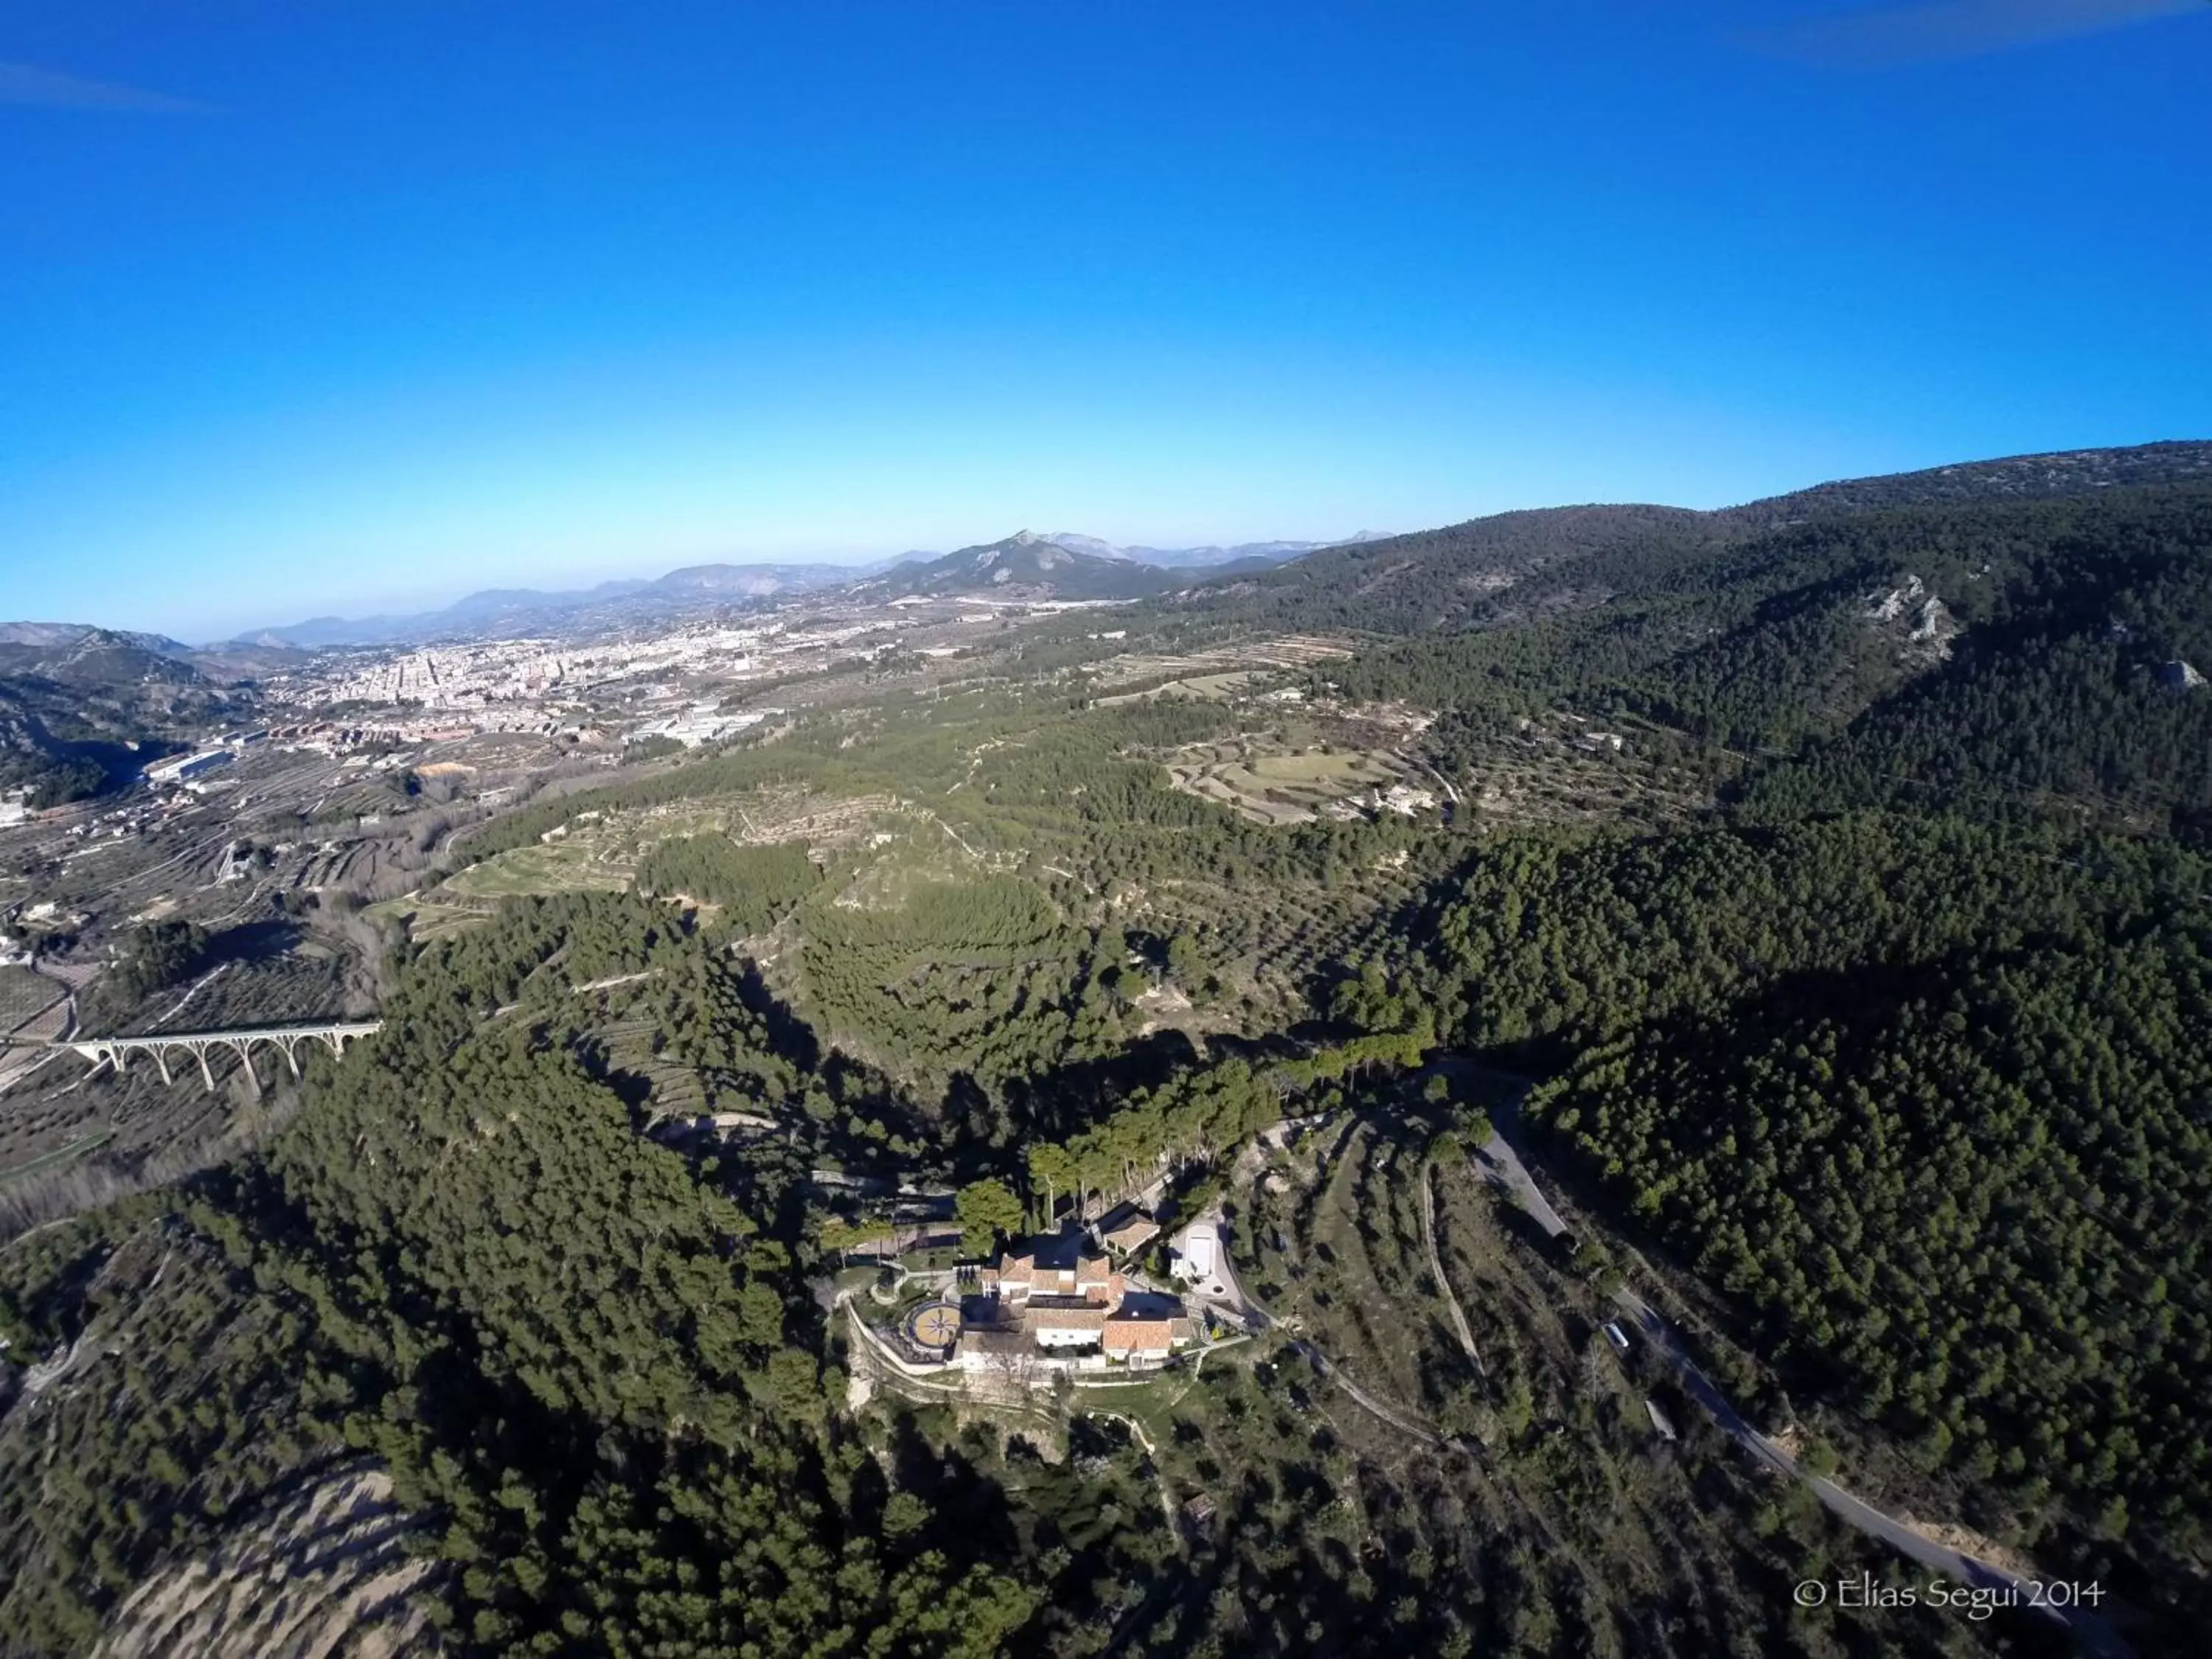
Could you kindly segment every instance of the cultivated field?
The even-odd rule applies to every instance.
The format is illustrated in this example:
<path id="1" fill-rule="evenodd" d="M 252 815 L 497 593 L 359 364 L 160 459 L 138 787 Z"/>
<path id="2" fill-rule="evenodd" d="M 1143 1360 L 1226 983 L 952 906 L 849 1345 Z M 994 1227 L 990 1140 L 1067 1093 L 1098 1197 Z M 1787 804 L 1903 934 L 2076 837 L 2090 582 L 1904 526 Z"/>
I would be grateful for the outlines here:
<path id="1" fill-rule="evenodd" d="M 1106 684 L 1202 676 L 1237 670 L 1302 672 L 1328 660 L 1352 656 L 1356 647 L 1349 640 L 1323 635 L 1285 635 L 1240 644 L 1230 643 L 1186 654 L 1133 653 L 1111 657 L 1091 665 L 1100 682 Z"/>
<path id="2" fill-rule="evenodd" d="M 0 966 L 0 1036 L 14 1033 L 65 996 L 64 988 L 23 966 Z"/>
<path id="3" fill-rule="evenodd" d="M 601 838 L 580 835 L 548 843 L 516 848 L 459 871 L 443 884 L 442 891 L 465 900 L 495 901 L 513 896 L 548 896 L 573 891 L 618 890 L 629 884 L 631 866 L 605 855 Z"/>
<path id="4" fill-rule="evenodd" d="M 1325 752 L 1317 749 L 1283 752 L 1265 738 L 1242 737 L 1180 749 L 1168 764 L 1175 787 L 1226 805 L 1256 822 L 1275 825 L 1308 823 L 1324 814 L 1348 816 L 1358 811 L 1353 799 L 1401 783 L 1422 784 L 1411 764 L 1393 751 L 1383 750 Z"/>

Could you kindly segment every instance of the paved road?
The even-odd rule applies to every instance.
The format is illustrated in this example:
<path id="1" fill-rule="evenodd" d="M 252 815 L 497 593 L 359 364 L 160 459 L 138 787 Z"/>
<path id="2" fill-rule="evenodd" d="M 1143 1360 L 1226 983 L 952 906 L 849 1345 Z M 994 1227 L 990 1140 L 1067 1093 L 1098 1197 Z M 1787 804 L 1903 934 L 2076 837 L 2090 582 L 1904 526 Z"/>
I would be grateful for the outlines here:
<path id="1" fill-rule="evenodd" d="M 1844 1522 L 1957 1584 L 2019 1593 L 2021 1606 L 2028 1606 L 2028 1579 L 1942 1544 L 1856 1497 L 1830 1480 L 1806 1474 L 1790 1453 L 1753 1426 L 1695 1364 L 1678 1332 L 1633 1291 L 1625 1287 L 1615 1295 L 1630 1323 L 1680 1376 L 1686 1389 L 1724 1431 L 1761 1464 L 1783 1477 L 1806 1481 L 1826 1507 Z M 1549 1237 L 1569 1231 L 1528 1170 L 1510 1136 L 1518 1131 L 1517 1097 L 1492 1114 L 1494 1133 L 1487 1145 L 1469 1156 L 1482 1176 L 1509 1191 Z M 2037 1609 L 2068 1628 L 2084 1650 L 2098 1655 L 2127 1656 L 2132 1650 L 2107 1624 L 2086 1609 L 2045 1607 Z"/>
<path id="2" fill-rule="evenodd" d="M 1486 1178 L 1509 1190 L 1521 1207 L 1550 1237 L 1556 1238 L 1570 1230 L 1537 1186 L 1516 1150 L 1501 1129 L 1471 1155 L 1478 1169 Z"/>

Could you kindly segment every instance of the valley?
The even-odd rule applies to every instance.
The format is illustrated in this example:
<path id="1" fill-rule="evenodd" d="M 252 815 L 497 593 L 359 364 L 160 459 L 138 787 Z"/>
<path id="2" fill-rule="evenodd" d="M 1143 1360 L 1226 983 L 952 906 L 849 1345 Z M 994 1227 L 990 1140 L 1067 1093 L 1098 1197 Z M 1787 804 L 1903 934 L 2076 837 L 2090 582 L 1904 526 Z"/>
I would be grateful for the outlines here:
<path id="1" fill-rule="evenodd" d="M 253 648 L 252 666 L 161 641 L 23 635 L 15 686 L 92 670 L 183 687 L 155 705 L 104 693 L 100 774 L 28 787 L 0 836 L 0 1625 L 28 1651 L 257 1651 L 295 1610 L 342 1651 L 694 1651 L 1439 1653 L 2181 1653 L 2212 1606 L 2212 1457 L 2192 1402 L 2212 1345 L 2205 1255 L 2212 694 L 2172 666 L 2212 667 L 2212 446 L 1966 465 L 1716 512 L 1587 507 L 1190 566 L 1027 535 L 842 580 L 604 595 L 548 630 Z M 1911 1570 L 2096 1583 L 2094 1617 L 1803 1605 L 1792 1586 Z M 88 1065 L 61 1042 L 347 1024 L 357 1040 L 179 1061 Z M 298 1559 L 303 1527 L 357 1534 L 350 1566 Z M 1068 1291 L 1028 1285 L 1060 1240 Z"/>

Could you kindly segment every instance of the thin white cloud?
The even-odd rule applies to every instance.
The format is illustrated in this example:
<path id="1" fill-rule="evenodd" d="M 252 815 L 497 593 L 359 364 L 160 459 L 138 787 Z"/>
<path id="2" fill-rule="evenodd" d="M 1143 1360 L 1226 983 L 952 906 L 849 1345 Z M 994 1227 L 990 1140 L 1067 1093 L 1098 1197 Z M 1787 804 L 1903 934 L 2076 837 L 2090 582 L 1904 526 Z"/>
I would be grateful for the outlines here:
<path id="1" fill-rule="evenodd" d="M 154 113 L 210 113 L 213 106 L 123 84 L 90 80 L 18 64 L 0 62 L 0 104 L 89 112 Z"/>
<path id="2" fill-rule="evenodd" d="M 1927 3 L 1807 20 L 1748 35 L 1747 44 L 1769 54 L 1836 68 L 1878 69 L 1972 58 L 2196 14 L 2212 22 L 2212 7 L 2203 0 L 1939 0 Z"/>

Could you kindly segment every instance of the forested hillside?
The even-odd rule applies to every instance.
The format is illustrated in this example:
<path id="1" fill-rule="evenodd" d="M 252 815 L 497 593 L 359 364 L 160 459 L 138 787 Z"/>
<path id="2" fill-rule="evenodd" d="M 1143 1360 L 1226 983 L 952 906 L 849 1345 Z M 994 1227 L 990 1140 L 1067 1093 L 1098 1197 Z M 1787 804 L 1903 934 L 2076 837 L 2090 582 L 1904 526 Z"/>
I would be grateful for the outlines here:
<path id="1" fill-rule="evenodd" d="M 36 805 L 56 805 L 96 793 L 112 781 L 130 775 L 164 750 L 164 744 L 212 721 L 249 716 L 254 706 L 251 693 L 214 682 L 180 656 L 153 649 L 150 638 L 93 629 L 28 629 L 19 626 L 0 642 L 0 789 L 27 787 Z"/>
<path id="2" fill-rule="evenodd" d="M 1832 514 L 1847 514 L 1905 506 L 1979 505 L 2088 495 L 2118 487 L 2212 483 L 2212 441 L 2177 441 L 2124 447 L 2036 453 L 1828 483 L 1727 510 L 1726 515 L 1756 526 Z"/>
<path id="3" fill-rule="evenodd" d="M 254 1345 L 191 1396 L 142 1396 L 131 1438 L 88 1429 L 68 1502 L 36 1501 L 37 1481 L 10 1476 L 13 1584 L 1 1608 L 13 1636 L 34 1651 L 67 1646 L 159 1549 L 216 1529 L 244 1479 L 285 1477 L 346 1447 L 371 1452 L 392 1470 L 401 1504 L 438 1516 L 455 1633 L 489 1650 L 554 1651 L 580 1642 L 606 1652 L 863 1651 L 989 1654 L 1037 1608 L 1036 1591 L 1003 1576 L 991 1538 L 903 1515 L 860 1444 L 826 1412 L 822 1312 L 802 1295 L 775 1180 L 719 1184 L 635 1133 L 629 1107 L 581 1042 L 568 986 L 626 963 L 682 961 L 686 945 L 657 933 L 651 912 L 621 906 L 547 907 L 433 952 L 404 981 L 382 1037 L 325 1082 L 315 1106 L 260 1159 L 179 1199 L 163 1225 L 191 1261 L 218 1244 L 228 1264 L 173 1306 L 161 1340 L 191 1345 L 192 1316 L 235 1326 L 266 1304 L 276 1319 L 245 1325 Z M 67 1250 L 101 1255 L 98 1229 L 43 1248 L 62 1273 L 27 1291 L 13 1257 L 7 1310 L 16 1329 L 73 1334 Z"/>
<path id="4" fill-rule="evenodd" d="M 2171 446 L 2001 462 L 1820 489 L 1717 514 L 1632 506 L 1518 514 L 1357 547 L 1127 611 L 1132 642 L 1063 618 L 924 695 L 864 664 L 865 696 L 795 705 L 726 744 L 566 789 L 470 828 L 376 923 L 392 948 L 381 1033 L 310 1071 L 252 1155 L 185 1183 L 0 1243 L 0 1650 L 76 1654 L 163 1604 L 161 1586 L 344 1490 L 384 1531 L 329 1617 L 421 1620 L 452 1653 L 775 1655 L 2041 1652 L 2042 1626 L 1796 1611 L 1796 1578 L 1895 1562 L 1745 1455 L 1648 1347 L 1605 1335 L 1626 1285 L 1678 1320 L 1729 1396 L 1888 1511 L 1970 1525 L 2036 1570 L 2104 1583 L 2138 1653 L 2181 1652 L 2212 1613 L 2212 1448 L 2199 1398 L 2212 1368 L 2212 447 Z M 950 1259 L 1031 1224 L 1139 1198 L 1221 1219 L 1258 1315 L 1139 1392 L 1020 1386 L 1013 1401 L 900 1377 L 858 1332 L 908 1296 L 900 1251 Z M 1533 753 L 1593 768 L 1587 809 L 1510 816 L 1496 780 Z M 1581 1237 L 1561 1242 L 1469 1154 L 1506 1129 Z M 1276 819 L 1188 787 L 1210 767 L 1261 793 L 1263 759 L 1332 810 Z M 1334 629 L 1218 670 L 1188 639 Z M 403 1556 L 416 1564 L 387 1606 L 368 1587 Z M 199 959 L 178 931 L 162 983 Z"/>
<path id="5" fill-rule="evenodd" d="M 418 1566 L 409 1581 L 443 1650 L 468 1653 L 997 1655 L 1173 1654 L 1526 1650 L 1595 1641 L 1690 1658 L 1727 1639 L 1808 1659 L 1829 1650 L 1776 1592 L 1795 1550 L 1853 1551 L 1813 1513 L 1769 1504 L 1723 1444 L 1701 1445 L 1686 1468 L 1651 1467 L 1632 1422 L 1573 1381 L 1571 1328 L 1547 1313 L 1500 1326 L 1496 1353 L 1526 1341 L 1547 1398 L 1578 1423 L 1572 1444 L 1535 1428 L 1527 1381 L 1494 1426 L 1496 1463 L 1316 1425 L 1322 1379 L 1297 1357 L 1231 1356 L 1169 1391 L 1153 1456 L 1108 1419 L 1077 1417 L 1054 1452 L 1046 1413 L 1012 1411 L 1012 1433 L 896 1405 L 848 1406 L 839 1329 L 805 1280 L 825 1268 L 805 1170 L 844 1125 L 833 1060 L 784 1013 L 756 1009 L 728 958 L 659 905 L 618 896 L 523 905 L 413 961 L 377 1036 L 337 1067 L 318 1061 L 311 1103 L 264 1154 L 177 1192 L 47 1231 L 0 1253 L 0 1318 L 12 1340 L 71 1355 L 61 1375 L 0 1418 L 0 1528 L 10 1568 L 0 1606 L 11 1652 L 83 1651 L 133 1586 L 369 1467 L 386 1471 Z M 1345 1073 L 1340 1060 L 1269 1079 L 1237 1060 L 1188 1069 L 1063 1144 L 1029 1146 L 1028 1175 L 1111 1193 L 1164 1152 L 1207 1168 L 1282 1110 L 1287 1090 Z M 796 1137 L 690 1157 L 641 1135 L 622 1028 L 647 1005 L 663 1051 L 732 1079 Z M 1540 1261 L 1510 1266 L 1479 1189 L 1453 1200 L 1486 1272 L 1544 1275 L 1531 1309 L 1577 1293 Z M 1853 1626 L 1898 1653 L 1970 1652 L 1960 1632 L 1870 1611 Z M 1162 1486 L 1167 1474 L 1219 1492 L 1222 1526 L 1187 1536 Z M 348 1641 L 410 1615 L 403 1604 L 371 1603 Z M 644 1005 L 609 978 L 649 972 Z M 1434 1296 L 1401 1277 L 1391 1295 Z"/>
<path id="6" fill-rule="evenodd" d="M 1950 1470 L 2005 1494 L 2017 1525 L 2060 1547 L 2134 1552 L 2152 1597 L 2202 1599 L 2197 1569 L 2212 1506 L 2212 1444 L 2191 1403 L 2212 1355 L 2212 1276 L 2203 1243 L 2212 1216 L 2212 866 L 2171 844 L 2031 827 L 1863 816 L 1770 828 L 1711 829 L 1661 839 L 1505 843 L 1481 855 L 1420 927 L 1425 945 L 1405 964 L 1405 996 L 1433 1000 L 1463 1041 L 1547 1074 L 1527 1105 L 1528 1121 L 1595 1182 L 1621 1218 L 1747 1308 L 1749 1338 L 1806 1398 L 1832 1398 L 1894 1434 L 1929 1470 Z"/>
<path id="7" fill-rule="evenodd" d="M 2198 659 L 2212 659 L 2212 489 L 2193 484 L 2021 504 L 1901 507 L 1809 520 L 1685 554 L 1674 544 L 1647 543 L 1572 565 L 1587 600 L 1553 589 L 1558 613 L 1521 623 L 1498 614 L 1474 629 L 1379 647 L 1328 678 L 1355 697 L 1402 697 L 1443 710 L 1445 736 L 1461 763 L 1480 768 L 1487 744 L 1515 721 L 1559 707 L 1601 720 L 1637 722 L 1639 743 L 1701 757 L 1761 810 L 1788 814 L 1886 802 L 1922 811 L 1972 801 L 1977 811 L 2079 811 L 2109 822 L 2195 832 L 2212 802 L 2212 695 L 2194 677 Z M 1363 599 L 1350 596 L 1343 620 L 1357 623 Z"/>
<path id="8" fill-rule="evenodd" d="M 1454 526 L 1319 551 L 1274 571 L 1203 585 L 1174 602 L 1176 611 L 1233 616 L 1307 628 L 1349 627 L 1382 635 L 1419 635 L 1539 618 L 1553 611 L 1640 599 L 1649 588 L 1668 586 L 1679 568 L 1703 568 L 1742 545 L 1790 530 L 1903 512 L 1963 510 L 1954 523 L 2021 504 L 2092 500 L 2117 489 L 2203 489 L 2212 484 L 2212 443 L 2182 442 L 2022 457 L 1832 483 L 1712 513 L 1651 505 L 1581 506 L 1507 512 Z M 1755 550 L 1735 574 L 1767 561 Z M 1692 588 L 1727 586 L 1690 576 Z"/>

